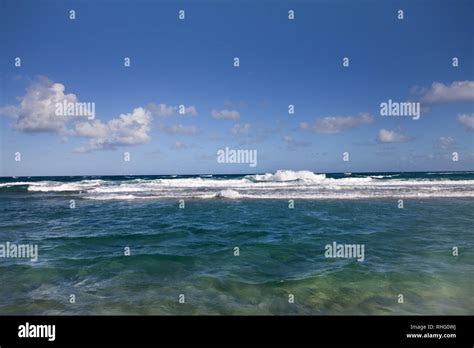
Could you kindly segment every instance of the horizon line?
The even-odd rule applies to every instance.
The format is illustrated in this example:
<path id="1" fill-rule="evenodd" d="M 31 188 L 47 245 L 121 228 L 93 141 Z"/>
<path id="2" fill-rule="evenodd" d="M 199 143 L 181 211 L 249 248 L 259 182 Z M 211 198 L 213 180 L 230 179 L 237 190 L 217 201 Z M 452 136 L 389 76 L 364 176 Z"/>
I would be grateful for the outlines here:
<path id="1" fill-rule="evenodd" d="M 79 174 L 75 175 L 31 175 L 9 176 L 0 176 L 0 178 L 30 178 L 53 177 L 103 177 L 107 176 L 112 177 L 137 176 L 201 176 L 205 175 L 220 176 L 226 176 L 260 175 L 270 173 L 268 172 L 260 172 L 256 173 L 237 173 L 229 174 L 207 173 L 185 174 L 89 174 L 83 175 Z M 281 169 L 287 171 L 299 172 L 300 171 L 308 171 L 317 174 L 363 174 L 388 173 L 398 173 L 402 174 L 409 173 L 465 173 L 474 172 L 474 170 L 446 170 L 438 171 L 440 170 L 426 171 L 373 171 L 351 172 L 316 172 L 309 170 L 299 170 Z"/>

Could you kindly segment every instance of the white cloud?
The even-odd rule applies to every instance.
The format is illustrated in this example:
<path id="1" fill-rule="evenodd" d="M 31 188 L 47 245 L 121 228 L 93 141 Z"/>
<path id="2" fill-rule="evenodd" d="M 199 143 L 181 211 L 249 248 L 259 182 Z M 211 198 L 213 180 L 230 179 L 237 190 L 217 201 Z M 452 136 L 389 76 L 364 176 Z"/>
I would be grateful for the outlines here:
<path id="1" fill-rule="evenodd" d="M 19 98 L 20 102 L 17 106 L 10 105 L 0 108 L 0 115 L 8 116 L 14 118 L 13 128 L 23 132 L 30 133 L 44 132 L 58 134 L 64 142 L 66 136 L 75 137 L 89 138 L 88 142 L 74 151 L 79 152 L 87 152 L 96 150 L 113 149 L 117 146 L 144 144 L 150 140 L 150 133 L 152 118 L 152 113 L 149 109 L 141 107 L 135 108 L 131 113 L 123 114 L 104 123 L 100 119 L 85 120 L 56 115 L 56 104 L 65 101 L 72 103 L 79 102 L 75 94 L 64 94 L 65 86 L 60 83 L 55 83 L 45 77 L 40 77 L 28 87 L 26 95 Z M 155 111 L 161 115 L 169 115 L 177 108 L 167 106 L 163 104 L 155 105 Z M 193 106 L 186 108 L 186 113 L 193 114 L 197 112 Z"/>
<path id="2" fill-rule="evenodd" d="M 231 129 L 231 133 L 235 135 L 243 135 L 248 134 L 251 126 L 249 125 L 251 124 L 242 124 L 244 125 L 239 124 L 235 124 Z"/>
<path id="3" fill-rule="evenodd" d="M 168 117 L 173 115 L 177 113 L 177 108 L 178 107 L 164 104 L 159 104 L 149 103 L 146 107 L 150 112 L 153 116 L 164 117 Z"/>
<path id="4" fill-rule="evenodd" d="M 455 81 L 448 85 L 438 82 L 433 82 L 430 88 L 420 88 L 416 87 L 412 89 L 413 93 L 418 95 L 422 103 L 427 104 L 435 104 L 465 101 L 474 101 L 474 81 Z"/>
<path id="5" fill-rule="evenodd" d="M 454 139 L 451 137 L 440 137 L 438 140 L 438 144 L 441 148 L 445 149 L 450 147 L 456 143 Z"/>
<path id="6" fill-rule="evenodd" d="M 197 110 L 195 106 L 190 106 L 188 107 L 184 107 L 184 114 L 188 114 L 192 116 L 196 116 L 198 114 Z"/>
<path id="7" fill-rule="evenodd" d="M 300 129 L 329 134 L 336 134 L 349 129 L 357 127 L 363 125 L 369 124 L 373 122 L 373 117 L 367 113 L 360 113 L 354 116 L 334 116 L 326 117 L 319 119 L 312 125 L 306 122 L 300 122 Z"/>
<path id="8" fill-rule="evenodd" d="M 18 108 L 16 106 L 8 105 L 7 106 L 1 107 L 0 108 L 0 116 L 5 116 L 14 118 L 17 117 L 18 112 Z"/>
<path id="9" fill-rule="evenodd" d="M 194 126 L 190 126 L 186 127 L 181 124 L 176 124 L 178 125 L 164 126 L 160 127 L 160 130 L 169 134 L 193 135 L 196 135 L 200 133 L 200 129 Z"/>
<path id="10" fill-rule="evenodd" d="M 106 123 L 96 120 L 89 122 L 80 122 L 76 124 L 73 135 L 81 137 L 86 137 L 91 138 L 86 145 L 76 149 L 77 152 L 89 152 L 94 150 L 113 149 L 117 146 L 130 145 L 135 145 L 147 143 L 150 139 L 149 133 L 152 120 L 150 112 L 142 107 L 134 108 L 133 113 L 122 114 L 117 118 L 110 120 Z"/>
<path id="11" fill-rule="evenodd" d="M 458 115 L 458 121 L 467 129 L 471 131 L 474 131 L 474 113 L 470 114 L 464 114 Z"/>
<path id="12" fill-rule="evenodd" d="M 59 83 L 55 83 L 44 77 L 39 77 L 27 90 L 27 94 L 19 98 L 20 102 L 19 106 L 7 106 L 0 109 L 0 114 L 14 118 L 13 128 L 28 133 L 41 133 L 39 132 L 67 134 L 66 124 L 71 118 L 56 115 L 56 103 L 61 103 L 65 100 L 69 103 L 76 103 L 78 100 L 75 94 L 64 94 L 65 86 Z"/>
<path id="13" fill-rule="evenodd" d="M 215 119 L 238 120 L 240 117 L 240 115 L 238 111 L 234 110 L 229 110 L 225 109 L 223 110 L 212 110 L 211 112 L 211 116 Z"/>
<path id="14" fill-rule="evenodd" d="M 146 107 L 150 112 L 153 116 L 162 117 L 168 117 L 176 115 L 186 115 L 195 116 L 198 114 L 197 110 L 195 106 L 189 106 L 187 107 L 183 105 L 182 112 L 180 112 L 180 106 L 175 106 L 164 104 L 163 103 L 159 104 L 149 103 Z"/>
<path id="15" fill-rule="evenodd" d="M 384 143 L 398 143 L 407 142 L 411 140 L 412 140 L 412 138 L 396 131 L 392 131 L 384 129 L 380 129 L 378 135 L 378 141 Z"/>
<path id="16" fill-rule="evenodd" d="M 109 129 L 106 124 L 103 123 L 99 120 L 92 120 L 94 121 L 76 123 L 75 128 L 73 135 L 82 137 L 99 138 L 106 138 L 109 132 Z"/>

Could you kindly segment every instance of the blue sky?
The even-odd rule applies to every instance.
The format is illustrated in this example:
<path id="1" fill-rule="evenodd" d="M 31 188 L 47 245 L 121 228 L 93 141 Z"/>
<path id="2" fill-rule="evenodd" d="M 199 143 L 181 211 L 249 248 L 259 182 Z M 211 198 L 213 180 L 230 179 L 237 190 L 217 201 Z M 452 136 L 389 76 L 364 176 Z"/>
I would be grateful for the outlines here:
<path id="1" fill-rule="evenodd" d="M 318 172 L 474 170 L 474 3 L 469 1 L 147 1 L 24 1 L 1 0 L 0 24 L 1 28 L 0 97 L 1 175 L 172 174 L 273 172 L 279 169 L 310 170 Z M 69 100 L 95 103 L 95 119 L 51 115 L 52 104 L 64 94 L 73 94 Z M 422 112 L 419 121 L 408 117 L 382 117 L 379 104 L 388 100 L 421 102 Z M 248 164 L 217 164 L 216 151 L 225 148 L 258 150 L 258 166 L 251 169 Z M 176 111 L 180 104 L 189 109 L 183 116 Z M 131 162 L 123 162 L 123 152 L 130 152 Z M 288 114 L 288 104 L 295 104 L 295 115 Z M 349 67 L 342 67 L 343 56 L 350 58 Z M 342 152 L 349 152 L 350 162 L 342 161 Z M 124 57 L 131 57 L 131 67 L 124 67 Z M 452 57 L 459 57 L 459 67 L 452 67 Z M 69 20 L 70 9 L 76 10 L 76 20 Z M 295 10 L 295 20 L 288 20 L 289 9 Z M 185 20 L 178 20 L 178 12 L 185 9 Z M 459 152 L 459 162 L 452 161 L 452 152 Z M 234 56 L 240 58 L 240 67 L 233 67 Z M 399 9 L 404 10 L 404 20 L 396 18 Z M 15 152 L 21 152 L 21 162 L 14 161 Z M 21 67 L 15 67 L 15 57 L 21 57 Z"/>

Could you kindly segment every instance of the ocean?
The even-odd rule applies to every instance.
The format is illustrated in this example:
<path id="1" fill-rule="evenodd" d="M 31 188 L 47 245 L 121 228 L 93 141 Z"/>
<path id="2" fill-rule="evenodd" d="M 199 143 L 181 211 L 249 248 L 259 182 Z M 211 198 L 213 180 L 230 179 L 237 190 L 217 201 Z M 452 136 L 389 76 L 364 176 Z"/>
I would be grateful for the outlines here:
<path id="1" fill-rule="evenodd" d="M 0 177 L 0 243 L 38 245 L 38 260 L 0 256 L 0 315 L 16 314 L 219 315 L 350 315 L 354 314 L 461 315 L 474 313 L 474 172 L 376 173 L 345 173 L 327 174 L 287 170 L 274 173 L 245 175 L 107 176 L 39 177 Z M 335 244 L 363 246 L 363 260 L 348 256 L 328 257 L 327 248 Z"/>

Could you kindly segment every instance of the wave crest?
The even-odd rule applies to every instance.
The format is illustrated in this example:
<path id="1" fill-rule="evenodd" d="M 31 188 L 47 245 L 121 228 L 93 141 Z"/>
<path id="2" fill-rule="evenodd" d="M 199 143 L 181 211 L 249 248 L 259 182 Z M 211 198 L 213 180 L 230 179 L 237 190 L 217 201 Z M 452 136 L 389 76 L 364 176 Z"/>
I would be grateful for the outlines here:
<path id="1" fill-rule="evenodd" d="M 235 199 L 240 198 L 242 197 L 239 192 L 229 189 L 225 189 L 227 190 L 223 190 L 216 194 L 216 197 L 220 198 Z"/>
<path id="2" fill-rule="evenodd" d="M 274 174 L 270 173 L 240 176 L 185 177 L 137 178 L 123 177 L 119 179 L 86 179 L 78 181 L 53 180 L 29 181 L 19 181 L 0 184 L 0 193 L 30 192 L 35 193 L 62 193 L 69 196 L 76 195 L 80 198 L 96 200 L 170 199 L 346 199 L 415 198 L 446 197 L 474 197 L 474 179 L 453 180 L 450 176 L 443 178 L 427 176 L 405 177 L 401 174 L 390 173 L 373 175 L 372 174 L 334 175 L 316 174 L 310 171 L 277 170 Z"/>
<path id="3" fill-rule="evenodd" d="M 260 174 L 247 176 L 246 177 L 254 180 L 255 181 L 273 181 L 277 182 L 294 181 L 300 180 L 304 181 L 317 182 L 323 181 L 326 177 L 326 174 L 316 174 L 310 171 L 303 170 L 301 171 L 283 170 L 279 170 L 274 174 L 268 173 L 261 175 Z"/>

